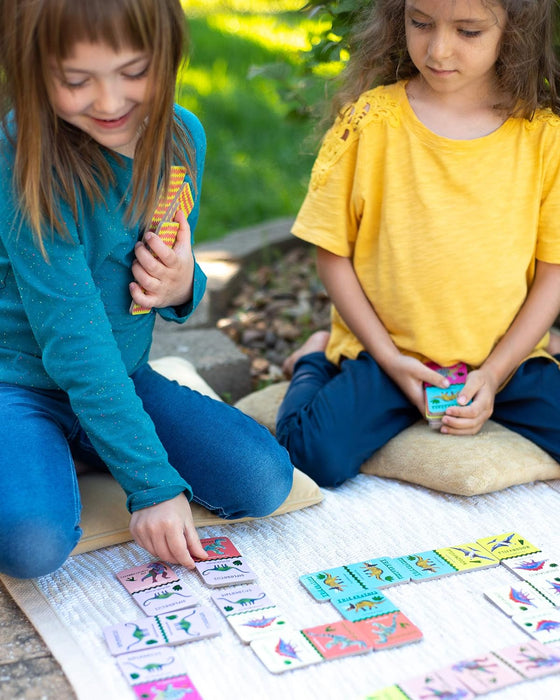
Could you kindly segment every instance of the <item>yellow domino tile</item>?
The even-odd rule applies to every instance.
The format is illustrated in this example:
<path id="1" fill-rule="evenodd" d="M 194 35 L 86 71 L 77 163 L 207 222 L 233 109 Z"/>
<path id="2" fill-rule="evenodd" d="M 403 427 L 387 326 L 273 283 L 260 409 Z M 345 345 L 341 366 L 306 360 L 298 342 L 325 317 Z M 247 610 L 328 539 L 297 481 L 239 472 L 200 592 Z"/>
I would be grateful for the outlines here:
<path id="1" fill-rule="evenodd" d="M 540 548 L 535 546 L 518 533 L 510 532 L 495 536 L 478 539 L 477 543 L 488 551 L 495 557 L 500 560 L 507 559 L 514 557 L 528 555 L 540 552 Z"/>
<path id="2" fill-rule="evenodd" d="M 434 551 L 458 571 L 460 572 L 491 567 L 499 565 L 499 560 L 481 546 L 478 542 L 461 544 L 451 547 L 439 548 Z"/>

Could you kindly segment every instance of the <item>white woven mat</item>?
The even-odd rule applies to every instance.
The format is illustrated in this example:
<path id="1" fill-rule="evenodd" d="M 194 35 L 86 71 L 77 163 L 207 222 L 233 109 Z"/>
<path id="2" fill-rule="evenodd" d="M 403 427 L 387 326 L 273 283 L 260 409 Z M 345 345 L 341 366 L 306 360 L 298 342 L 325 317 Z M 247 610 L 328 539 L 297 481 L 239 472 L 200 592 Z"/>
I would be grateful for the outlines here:
<path id="1" fill-rule="evenodd" d="M 329 603 L 316 603 L 298 581 L 299 575 L 376 556 L 396 556 L 470 541 L 515 530 L 543 549 L 560 556 L 560 532 L 558 526 L 560 492 L 543 483 L 515 487 L 499 493 L 469 498 L 449 496 L 398 482 L 362 475 L 335 491 L 326 491 L 324 501 L 317 506 L 278 517 L 229 526 L 200 529 L 201 536 L 228 535 L 258 575 L 258 583 L 272 597 L 290 622 L 299 629 L 341 619 Z M 484 591 L 512 582 L 512 575 L 503 567 L 416 584 L 411 583 L 389 589 L 387 594 L 424 633 L 422 642 L 396 649 L 328 662 L 276 676 L 268 672 L 250 649 L 239 641 L 225 620 L 221 618 L 221 636 L 180 647 L 186 667 L 204 700 L 278 700 L 286 698 L 357 699 L 385 686 L 463 659 L 527 640 L 528 636 L 482 596 Z M 144 551 L 132 543 L 74 557 L 58 572 L 29 583 L 3 578 L 4 583 L 50 647 L 81 700 L 126 700 L 134 697 L 105 646 L 101 631 L 104 626 L 142 617 L 124 589 L 114 579 L 115 572 L 151 560 Z M 497 699 L 560 698 L 560 676 L 523 683 L 491 695 Z M 210 605 L 210 590 L 201 583 L 196 573 L 177 568 L 184 581 Z"/>

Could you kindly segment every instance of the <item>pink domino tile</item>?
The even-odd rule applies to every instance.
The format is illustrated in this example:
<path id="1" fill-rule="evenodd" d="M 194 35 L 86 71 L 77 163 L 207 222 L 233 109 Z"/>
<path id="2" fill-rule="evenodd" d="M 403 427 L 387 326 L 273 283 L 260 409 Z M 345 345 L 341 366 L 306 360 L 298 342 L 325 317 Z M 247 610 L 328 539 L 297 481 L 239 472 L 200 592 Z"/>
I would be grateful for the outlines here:
<path id="1" fill-rule="evenodd" d="M 502 659 L 521 674 L 525 679 L 534 679 L 549 675 L 555 674 L 560 672 L 560 648 L 556 645 L 544 645 L 535 640 L 530 640 L 526 642 L 501 649 L 492 651 L 495 655 Z"/>
<path id="2" fill-rule="evenodd" d="M 457 662 L 448 667 L 437 669 L 437 673 L 441 678 L 449 680 L 454 678 L 465 686 L 476 695 L 483 695 L 522 682 L 525 678 L 492 652 L 487 652 L 475 657 Z"/>
<path id="3" fill-rule="evenodd" d="M 423 636 L 420 629 L 400 611 L 398 611 L 377 617 L 352 623 L 353 630 L 356 635 L 367 643 L 369 647 L 376 651 L 401 646 L 420 641 Z"/>
<path id="4" fill-rule="evenodd" d="M 365 640 L 360 638 L 356 633 L 354 624 L 344 621 L 338 621 L 310 628 L 303 629 L 302 632 L 312 645 L 321 655 L 326 660 L 367 653 L 372 649 Z"/>
<path id="5" fill-rule="evenodd" d="M 410 700 L 425 700 L 435 698 L 452 698 L 458 700 L 471 700 L 477 696 L 457 679 L 451 678 L 443 678 L 436 672 L 432 672 L 397 683 L 398 687 L 403 691 Z"/>
<path id="6" fill-rule="evenodd" d="M 203 538 L 200 541 L 202 546 L 208 555 L 208 559 L 203 561 L 210 561 L 215 559 L 219 559 L 236 557 L 240 557 L 241 554 L 234 545 L 230 538 L 223 536 L 215 536 L 217 537 Z"/>
<path id="7" fill-rule="evenodd" d="M 179 582 L 179 578 L 169 565 L 161 561 L 157 561 L 120 571 L 115 576 L 128 592 L 132 594 L 175 582 Z"/>
<path id="8" fill-rule="evenodd" d="M 179 700 L 183 699 L 194 700 L 203 700 L 201 695 L 199 694 L 188 674 L 182 676 L 160 680 L 133 686 L 134 692 L 139 699 L 144 700 Z"/>

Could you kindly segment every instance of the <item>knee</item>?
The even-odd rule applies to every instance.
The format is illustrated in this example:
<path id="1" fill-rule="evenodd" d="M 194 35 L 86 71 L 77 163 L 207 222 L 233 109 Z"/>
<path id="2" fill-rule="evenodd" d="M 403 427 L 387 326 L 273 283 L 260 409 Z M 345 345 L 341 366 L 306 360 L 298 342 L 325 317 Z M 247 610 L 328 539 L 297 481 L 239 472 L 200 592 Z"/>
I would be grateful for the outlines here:
<path id="1" fill-rule="evenodd" d="M 66 560 L 79 539 L 80 533 L 79 529 L 75 528 L 68 533 L 62 532 L 60 526 L 54 528 L 52 523 L 30 522 L 27 518 L 25 522 L 11 522 L 8 528 L 4 529 L 0 532 L 1 553 L 0 558 L 0 571 L 5 574 L 17 578 L 23 579 L 34 578 L 52 573 L 62 566 Z"/>
<path id="2" fill-rule="evenodd" d="M 253 454 L 249 463 L 250 467 L 245 478 L 238 481 L 235 494 L 229 494 L 233 497 L 231 507 L 232 514 L 230 518 L 247 517 L 263 517 L 271 514 L 288 498 L 293 482 L 293 467 L 287 451 L 274 440 L 272 440 L 269 449 Z"/>

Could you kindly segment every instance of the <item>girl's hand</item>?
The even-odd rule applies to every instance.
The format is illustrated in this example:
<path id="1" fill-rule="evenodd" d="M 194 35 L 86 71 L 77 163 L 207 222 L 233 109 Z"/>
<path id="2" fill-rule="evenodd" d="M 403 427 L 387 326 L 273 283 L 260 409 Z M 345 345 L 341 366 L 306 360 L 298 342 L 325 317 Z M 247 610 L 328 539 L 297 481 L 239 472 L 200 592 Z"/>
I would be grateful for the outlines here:
<path id="1" fill-rule="evenodd" d="M 399 353 L 394 355 L 389 364 L 384 368 L 387 373 L 409 399 L 417 408 L 423 417 L 425 413 L 424 383 L 425 382 L 444 389 L 449 386 L 449 381 L 442 375 L 430 369 L 416 358 Z"/>
<path id="2" fill-rule="evenodd" d="M 179 564 L 190 569 L 194 568 L 193 556 L 199 559 L 207 559 L 208 555 L 202 547 L 194 525 L 191 510 L 187 499 L 183 493 L 169 500 L 134 512 L 131 517 L 130 530 L 135 541 L 152 555 L 167 562 Z"/>
<path id="3" fill-rule="evenodd" d="M 147 232 L 142 241 L 137 243 L 135 247 L 136 258 L 132 265 L 132 273 L 135 281 L 129 285 L 130 293 L 135 302 L 146 308 L 162 308 L 170 306 L 181 306 L 192 299 L 192 289 L 194 269 L 194 261 L 192 252 L 190 228 L 183 212 L 179 210 L 174 219 L 180 226 L 174 246 L 170 248 L 157 236 L 151 232 Z"/>
<path id="4" fill-rule="evenodd" d="M 457 399 L 460 405 L 448 408 L 442 420 L 441 432 L 456 435 L 472 435 L 477 434 L 493 413 L 495 395 L 499 387 L 496 378 L 484 366 L 469 373 L 463 390 Z M 471 400 L 471 404 L 467 405 Z"/>

